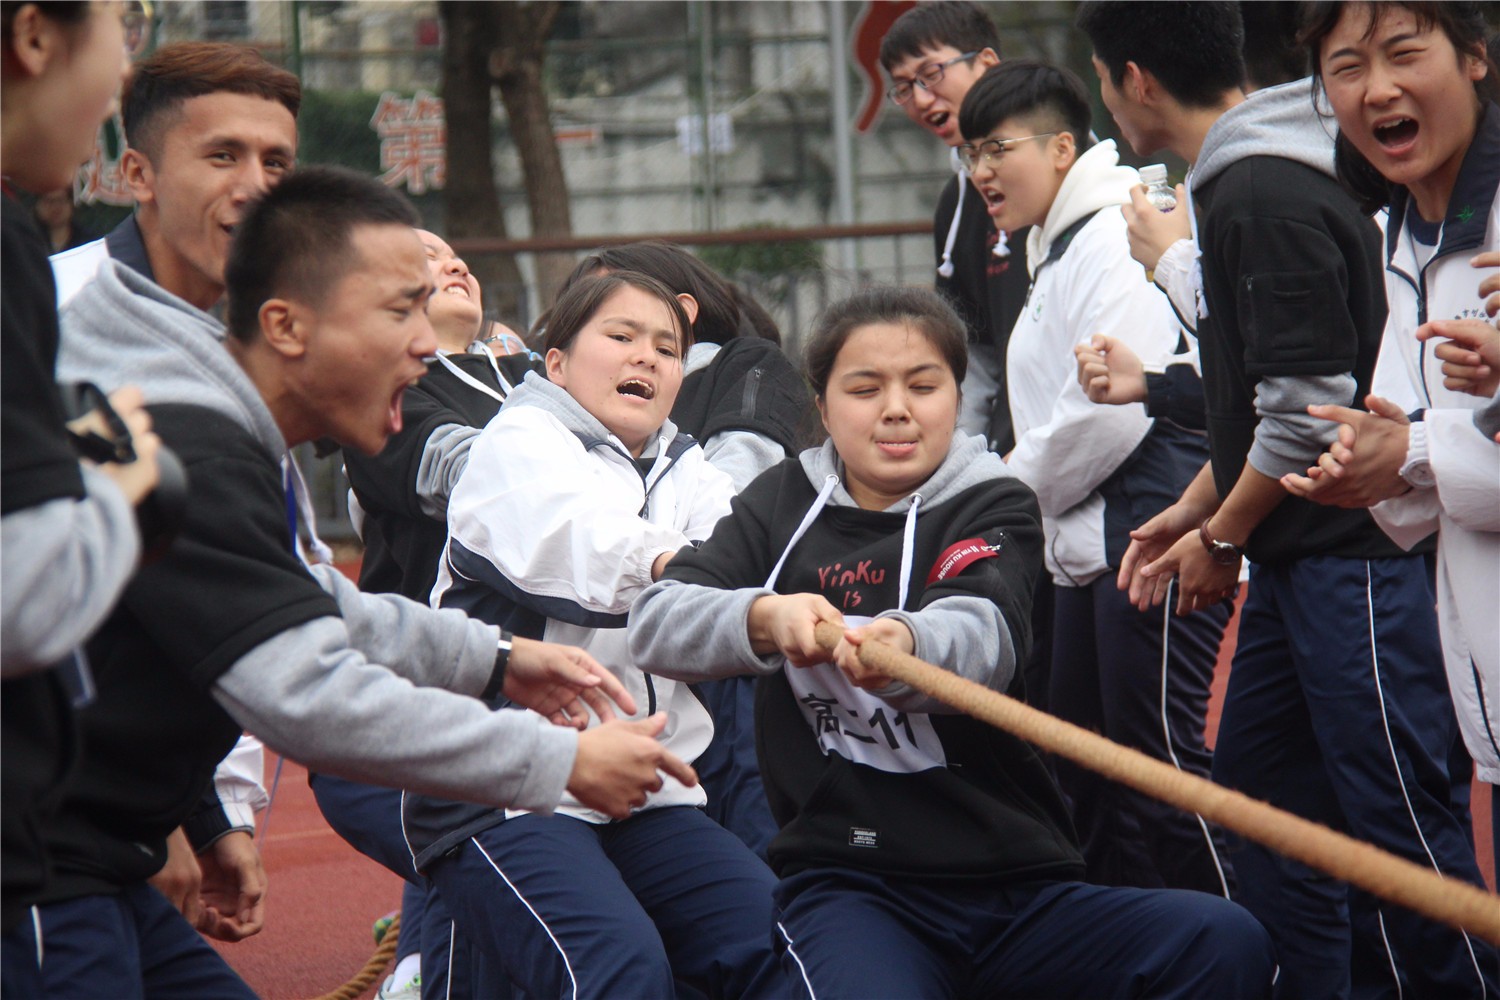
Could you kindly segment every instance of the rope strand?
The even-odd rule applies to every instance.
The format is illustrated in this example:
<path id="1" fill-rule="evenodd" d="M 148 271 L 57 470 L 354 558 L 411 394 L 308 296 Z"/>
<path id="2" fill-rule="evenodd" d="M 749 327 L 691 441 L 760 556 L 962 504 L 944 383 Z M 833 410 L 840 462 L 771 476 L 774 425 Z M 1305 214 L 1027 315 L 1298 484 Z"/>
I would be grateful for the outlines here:
<path id="1" fill-rule="evenodd" d="M 1500 897 L 1461 881 L 1448 878 L 1376 847 L 1161 762 L 871 639 L 857 647 L 861 663 L 1041 748 L 1190 813 L 1196 813 L 1269 848 L 1411 910 L 1500 945 Z M 823 621 L 816 626 L 817 642 L 830 653 L 844 636 L 841 627 Z"/>

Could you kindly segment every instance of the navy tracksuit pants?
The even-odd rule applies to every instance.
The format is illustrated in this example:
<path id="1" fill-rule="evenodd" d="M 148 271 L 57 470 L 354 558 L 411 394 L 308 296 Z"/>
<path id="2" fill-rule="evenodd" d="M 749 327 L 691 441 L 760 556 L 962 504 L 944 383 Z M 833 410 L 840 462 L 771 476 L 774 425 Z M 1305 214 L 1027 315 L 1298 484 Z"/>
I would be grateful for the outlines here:
<path id="1" fill-rule="evenodd" d="M 1187 616 L 1175 615 L 1175 586 L 1161 606 L 1144 613 L 1134 608 L 1110 572 L 1082 587 L 1056 586 L 1050 707 L 1054 715 L 1206 779 L 1212 762 L 1203 738 L 1211 680 L 1231 606 L 1226 600 Z M 1222 831 L 1201 819 L 1059 758 L 1054 763 L 1059 784 L 1069 799 L 1090 882 L 1102 885 L 1192 889 L 1228 897 L 1234 885 Z"/>
<path id="2" fill-rule="evenodd" d="M 333 829 L 353 847 L 407 881 L 403 899 L 401 935 L 397 960 L 420 948 L 423 1000 L 466 1000 L 494 995 L 494 988 L 487 984 L 471 944 L 456 928 L 446 905 L 424 876 L 417 872 L 401 826 L 401 791 L 310 772 L 308 780 L 323 815 Z M 415 910 L 406 903 L 412 892 L 422 893 L 423 905 Z"/>
<path id="3" fill-rule="evenodd" d="M 111 894 L 92 895 L 36 907 L 36 921 L 25 921 L 6 938 L 6 1000 L 105 998 L 124 1000 L 255 1000 L 254 992 L 160 892 L 143 882 Z M 11 974 L 12 960 L 29 957 L 28 965 L 40 956 L 40 969 L 26 968 L 26 979 L 37 974 L 30 984 Z M 32 992 L 39 980 L 42 992 Z"/>
<path id="4" fill-rule="evenodd" d="M 1421 556 L 1369 560 L 1320 556 L 1272 566 L 1253 566 L 1216 747 L 1213 776 L 1221 783 L 1352 835 L 1445 875 L 1479 885 L 1480 879 L 1470 838 L 1453 812 L 1447 761 L 1456 726 L 1440 651 L 1432 592 Z M 1372 897 L 1249 842 L 1236 851 L 1240 901 L 1271 931 L 1282 968 L 1277 994 L 1289 998 L 1350 996 L 1351 904 L 1356 910 L 1355 930 L 1374 937 L 1358 943 L 1355 954 L 1378 955 L 1383 969 L 1357 970 L 1361 984 L 1383 976 L 1389 996 L 1461 998 L 1497 995 L 1496 951 L 1486 943 Z"/>
<path id="5" fill-rule="evenodd" d="M 776 892 L 778 940 L 792 996 L 808 998 L 1045 997 L 1051 1000 L 1103 1000 L 1148 997 L 1158 1000 L 1235 1000 L 1270 997 L 1275 964 L 1268 934 L 1243 908 L 1220 897 L 1191 891 L 1101 887 L 1075 882 L 998 885 L 977 880 L 903 879 L 842 869 L 812 869 L 780 882 Z"/>
<path id="6" fill-rule="evenodd" d="M 784 996 L 787 988 L 772 951 L 771 894 L 776 878 L 738 839 L 694 807 L 664 807 L 641 811 L 625 821 L 599 825 L 564 816 L 520 815 L 481 832 L 430 866 L 429 876 L 467 934 L 525 995 L 537 997 L 602 998 L 695 995 L 739 997 Z"/>

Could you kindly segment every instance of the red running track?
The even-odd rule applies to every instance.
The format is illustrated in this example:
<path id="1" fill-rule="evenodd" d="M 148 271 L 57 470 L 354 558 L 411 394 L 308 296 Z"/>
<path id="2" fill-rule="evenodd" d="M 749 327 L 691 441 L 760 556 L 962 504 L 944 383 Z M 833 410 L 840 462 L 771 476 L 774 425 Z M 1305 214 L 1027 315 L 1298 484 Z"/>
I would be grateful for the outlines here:
<path id="1" fill-rule="evenodd" d="M 289 760 L 284 766 L 274 805 L 265 826 L 261 851 L 269 879 L 266 927 L 260 935 L 241 943 L 216 945 L 224 956 L 265 1000 L 306 1000 L 334 990 L 358 972 L 374 950 L 371 923 L 400 905 L 401 880 L 350 848 L 322 819 L 307 783 L 305 769 Z M 1495 885 L 1495 861 L 1491 855 L 1489 787 L 1476 782 L 1472 806 L 1481 867 L 1492 890 Z M 1237 616 L 1221 654 L 1208 726 L 1210 735 L 1215 734 Z"/>

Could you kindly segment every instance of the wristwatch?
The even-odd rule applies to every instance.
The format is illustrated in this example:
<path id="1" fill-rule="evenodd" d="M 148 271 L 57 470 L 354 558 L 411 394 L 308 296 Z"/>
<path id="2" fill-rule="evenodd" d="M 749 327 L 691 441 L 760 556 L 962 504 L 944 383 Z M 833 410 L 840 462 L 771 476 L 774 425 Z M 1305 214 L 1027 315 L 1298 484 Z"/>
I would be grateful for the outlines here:
<path id="1" fill-rule="evenodd" d="M 1431 466 L 1426 438 L 1426 423 L 1418 418 L 1410 424 L 1408 434 L 1408 450 L 1399 471 L 1400 477 L 1412 487 L 1420 489 L 1430 489 L 1435 486 L 1436 478 Z"/>
<path id="2" fill-rule="evenodd" d="M 1204 519 L 1200 524 L 1199 533 L 1200 540 L 1213 561 L 1220 565 L 1228 566 L 1235 565 L 1244 554 L 1243 547 L 1227 542 L 1215 540 L 1208 530 L 1209 517 Z"/>

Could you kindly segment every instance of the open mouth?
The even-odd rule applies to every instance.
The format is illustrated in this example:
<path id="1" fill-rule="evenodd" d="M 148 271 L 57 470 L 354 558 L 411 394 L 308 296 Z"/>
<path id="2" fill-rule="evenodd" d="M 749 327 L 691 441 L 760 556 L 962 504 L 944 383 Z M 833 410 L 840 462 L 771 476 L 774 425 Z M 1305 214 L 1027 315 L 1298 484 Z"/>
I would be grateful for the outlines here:
<path id="1" fill-rule="evenodd" d="M 940 129 L 947 123 L 950 117 L 949 113 L 945 111 L 935 111 L 925 116 L 924 121 L 931 127 L 935 129 Z"/>
<path id="2" fill-rule="evenodd" d="M 1419 124 L 1413 119 L 1403 117 L 1392 121 L 1376 125 L 1373 130 L 1374 137 L 1379 144 L 1387 148 L 1394 148 L 1409 144 L 1416 136 L 1419 130 Z"/>
<path id="3" fill-rule="evenodd" d="M 632 396 L 647 400 L 653 399 L 656 391 L 654 385 L 646 381 L 638 379 L 629 379 L 617 386 L 617 392 L 622 395 Z"/>
<path id="4" fill-rule="evenodd" d="M 399 434 L 403 426 L 402 413 L 402 403 L 408 384 L 403 384 L 395 390 L 390 400 L 388 412 L 388 427 L 391 434 Z M 409 384 L 416 384 L 414 380 Z"/>

